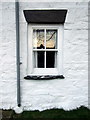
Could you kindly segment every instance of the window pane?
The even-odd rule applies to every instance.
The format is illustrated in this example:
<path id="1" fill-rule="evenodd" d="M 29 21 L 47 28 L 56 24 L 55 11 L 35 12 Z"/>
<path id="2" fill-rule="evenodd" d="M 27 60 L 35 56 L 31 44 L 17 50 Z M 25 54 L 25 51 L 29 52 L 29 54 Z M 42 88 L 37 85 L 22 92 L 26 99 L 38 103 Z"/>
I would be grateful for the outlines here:
<path id="1" fill-rule="evenodd" d="M 49 49 L 53 49 L 57 48 L 57 30 L 54 30 L 50 29 L 52 30 L 48 29 L 46 31 L 46 48 Z"/>
<path id="2" fill-rule="evenodd" d="M 44 30 L 42 29 L 34 29 L 33 32 L 33 48 L 36 49 L 42 49 L 43 48 L 44 50 L 44 37 L 45 39 L 44 34 Z"/>
<path id="3" fill-rule="evenodd" d="M 38 51 L 40 52 L 34 52 L 34 68 L 44 68 L 44 52 L 42 51 Z"/>
<path id="4" fill-rule="evenodd" d="M 49 51 L 47 52 L 46 53 L 46 68 L 55 68 L 56 66 L 56 57 L 55 59 L 56 54 L 55 56 L 56 52 L 54 51 Z"/>

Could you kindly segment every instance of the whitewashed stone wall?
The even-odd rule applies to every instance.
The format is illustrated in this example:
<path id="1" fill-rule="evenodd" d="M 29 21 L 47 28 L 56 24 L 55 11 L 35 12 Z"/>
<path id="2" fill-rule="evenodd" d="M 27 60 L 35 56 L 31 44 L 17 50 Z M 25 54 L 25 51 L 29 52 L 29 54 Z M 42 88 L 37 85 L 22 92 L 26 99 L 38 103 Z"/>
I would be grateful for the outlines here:
<path id="1" fill-rule="evenodd" d="M 20 54 L 20 58 L 22 63 L 20 72 L 21 74 L 21 103 L 23 110 L 43 110 L 53 108 L 62 108 L 66 110 L 74 109 L 80 106 L 88 106 L 88 2 L 62 2 L 39 2 L 41 3 L 33 2 L 20 2 Z M 45 80 L 25 80 L 23 79 L 27 72 L 27 24 L 24 17 L 23 10 L 28 9 L 35 9 L 37 8 L 41 9 L 40 8 L 44 9 L 45 8 L 49 8 L 68 9 L 64 30 L 64 62 L 63 60 L 64 66 L 64 73 L 65 79 Z M 1 73 L 2 79 L 1 77 L 0 85 L 2 89 L 1 93 L 2 95 L 2 102 L 0 102 L 0 107 L 4 109 L 15 109 L 17 105 L 17 97 L 16 93 L 17 89 L 16 68 L 16 43 L 15 22 L 15 4 L 13 3 L 2 3 L 2 47 L 3 49 L 1 63 L 3 72 Z"/>
<path id="2" fill-rule="evenodd" d="M 16 73 L 16 39 L 15 22 L 15 3 L 12 3 L 2 2 L 2 15 L 1 13 L 2 17 L 2 41 L 0 40 L 2 44 L 2 49 L 0 50 L 4 50 L 0 53 L 2 53 L 2 57 L 0 62 L 2 70 L 1 78 L 0 83 L 2 95 L 2 103 L 0 103 L 0 107 L 4 109 L 5 107 L 5 109 L 9 109 L 14 107 L 18 104 L 15 103 L 17 102 L 16 95 L 17 97 L 16 93 L 17 89 L 16 80 L 17 82 Z"/>

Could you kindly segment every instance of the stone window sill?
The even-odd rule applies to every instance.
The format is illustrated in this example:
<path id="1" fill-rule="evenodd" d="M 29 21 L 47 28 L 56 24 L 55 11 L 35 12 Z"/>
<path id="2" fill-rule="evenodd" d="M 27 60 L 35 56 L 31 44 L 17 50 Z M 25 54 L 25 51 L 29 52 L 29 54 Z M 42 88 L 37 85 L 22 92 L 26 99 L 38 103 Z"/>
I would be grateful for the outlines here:
<path id="1" fill-rule="evenodd" d="M 53 76 L 51 75 L 39 76 L 28 76 L 30 75 L 26 76 L 25 75 L 24 79 L 31 80 L 45 80 L 58 79 L 63 79 L 66 78 L 62 75 Z"/>

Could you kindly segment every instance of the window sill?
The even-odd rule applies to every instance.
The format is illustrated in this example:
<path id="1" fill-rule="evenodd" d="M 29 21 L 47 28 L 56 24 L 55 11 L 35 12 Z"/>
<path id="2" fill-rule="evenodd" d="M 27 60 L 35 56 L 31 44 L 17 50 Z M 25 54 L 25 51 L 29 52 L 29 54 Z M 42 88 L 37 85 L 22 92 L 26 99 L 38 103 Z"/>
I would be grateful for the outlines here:
<path id="1" fill-rule="evenodd" d="M 50 75 L 42 76 L 28 76 L 30 75 L 26 76 L 25 75 L 24 79 L 31 80 L 46 80 L 57 79 L 61 78 L 59 79 L 63 79 L 66 78 L 62 75 L 58 75 L 54 76 Z"/>

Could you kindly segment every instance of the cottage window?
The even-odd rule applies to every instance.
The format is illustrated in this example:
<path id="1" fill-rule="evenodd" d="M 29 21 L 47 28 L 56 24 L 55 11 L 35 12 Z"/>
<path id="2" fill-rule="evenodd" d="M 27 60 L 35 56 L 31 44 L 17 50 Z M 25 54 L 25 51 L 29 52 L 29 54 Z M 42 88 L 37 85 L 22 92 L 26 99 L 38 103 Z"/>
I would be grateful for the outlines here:
<path id="1" fill-rule="evenodd" d="M 28 70 L 28 74 L 33 75 L 58 75 L 63 74 L 63 56 L 62 58 L 63 54 L 63 25 L 33 25 L 29 24 L 28 27 L 28 65 L 27 63 Z"/>
<path id="2" fill-rule="evenodd" d="M 27 59 L 27 76 L 25 77 L 26 79 L 31 78 L 38 79 L 36 78 L 43 79 L 44 77 L 50 78 L 46 76 L 51 76 L 51 78 L 58 78 L 59 76 L 63 76 L 63 47 L 64 29 L 64 24 L 67 11 L 68 10 L 24 10 L 24 15 L 27 22 L 28 30 L 27 28 L 28 34 L 27 32 L 28 38 L 27 36 L 28 42 L 27 43 L 28 47 L 27 48 L 28 52 Z M 35 77 L 32 77 L 33 76 Z"/>

